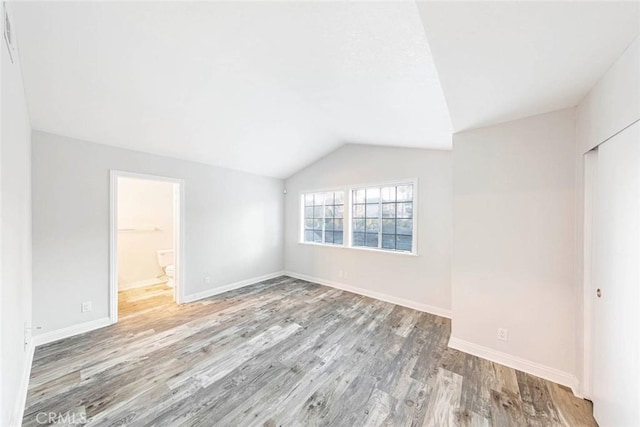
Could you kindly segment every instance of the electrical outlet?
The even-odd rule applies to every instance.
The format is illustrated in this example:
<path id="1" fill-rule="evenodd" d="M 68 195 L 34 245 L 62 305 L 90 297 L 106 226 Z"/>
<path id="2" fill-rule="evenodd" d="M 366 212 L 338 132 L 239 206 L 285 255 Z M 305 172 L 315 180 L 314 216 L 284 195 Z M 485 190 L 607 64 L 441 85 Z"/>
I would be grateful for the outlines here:
<path id="1" fill-rule="evenodd" d="M 498 334 L 497 336 L 499 340 L 507 341 L 508 339 L 508 329 L 504 328 L 498 328 Z"/>
<path id="2" fill-rule="evenodd" d="M 206 284 L 210 284 L 211 282 L 211 277 L 209 276 L 205 276 L 204 279 L 204 283 Z"/>
<path id="3" fill-rule="evenodd" d="M 92 311 L 92 302 L 90 301 L 85 301 L 87 302 L 82 302 L 81 307 L 81 312 L 83 312 L 83 313 Z"/>
<path id="4" fill-rule="evenodd" d="M 338 276 L 339 278 L 343 278 L 344 276 L 344 271 L 341 269 L 339 269 L 338 272 Z"/>

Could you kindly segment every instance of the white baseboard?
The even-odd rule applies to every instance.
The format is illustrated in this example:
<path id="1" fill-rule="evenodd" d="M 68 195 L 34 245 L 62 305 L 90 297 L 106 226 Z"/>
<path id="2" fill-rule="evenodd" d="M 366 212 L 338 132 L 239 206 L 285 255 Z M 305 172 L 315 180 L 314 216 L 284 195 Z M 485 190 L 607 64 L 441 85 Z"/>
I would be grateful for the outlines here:
<path id="1" fill-rule="evenodd" d="M 572 374 L 534 362 L 483 346 L 450 336 L 448 347 L 503 365 L 571 388 L 576 396 L 581 397 L 578 388 L 579 382 L 576 376 Z"/>
<path id="2" fill-rule="evenodd" d="M 306 275 L 288 271 L 283 272 L 288 276 L 324 285 L 380 300 L 424 312 L 451 319 L 451 310 L 413 301 L 399 297 L 350 285 L 335 282 L 316 277 Z"/>
<path id="3" fill-rule="evenodd" d="M 34 340 L 30 339 L 26 350 L 27 356 L 23 369 L 18 392 L 16 398 L 10 420 L 10 426 L 21 426 L 24 414 L 31 370 L 35 349 Z"/>
<path id="4" fill-rule="evenodd" d="M 106 317 L 60 329 L 33 336 L 33 340 L 34 346 L 38 346 L 87 332 L 107 326 L 111 325 L 110 318 Z"/>
<path id="5" fill-rule="evenodd" d="M 199 300 L 233 290 L 237 289 L 281 276 L 285 274 L 284 272 L 281 271 L 233 283 L 196 293 L 185 296 L 183 301 L 187 303 Z"/>
<path id="6" fill-rule="evenodd" d="M 152 278 L 154 279 L 149 279 L 118 285 L 118 291 L 128 290 L 131 289 L 145 287 L 158 284 L 165 283 L 169 280 L 168 279 Z"/>

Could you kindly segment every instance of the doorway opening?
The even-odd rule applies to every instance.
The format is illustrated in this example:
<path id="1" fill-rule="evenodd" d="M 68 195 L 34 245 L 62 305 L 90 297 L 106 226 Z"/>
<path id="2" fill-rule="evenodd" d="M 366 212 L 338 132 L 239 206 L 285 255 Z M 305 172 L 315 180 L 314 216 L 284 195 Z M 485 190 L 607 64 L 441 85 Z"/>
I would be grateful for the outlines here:
<path id="1" fill-rule="evenodd" d="M 110 278 L 110 319 L 112 324 L 117 322 L 119 318 L 142 315 L 152 315 L 160 310 L 182 302 L 184 269 L 182 268 L 183 230 L 183 192 L 184 182 L 179 179 L 117 171 L 111 171 Z"/>

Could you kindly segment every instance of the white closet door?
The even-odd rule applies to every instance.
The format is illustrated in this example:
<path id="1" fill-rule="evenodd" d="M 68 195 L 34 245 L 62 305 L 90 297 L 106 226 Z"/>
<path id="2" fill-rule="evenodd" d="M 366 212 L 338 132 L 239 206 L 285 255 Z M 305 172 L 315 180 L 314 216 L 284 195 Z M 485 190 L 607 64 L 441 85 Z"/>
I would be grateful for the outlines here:
<path id="1" fill-rule="evenodd" d="M 598 159 L 593 256 L 592 323 L 592 394 L 595 418 L 602 427 L 640 426 L 640 223 L 640 123 L 636 123 L 598 147 Z"/>

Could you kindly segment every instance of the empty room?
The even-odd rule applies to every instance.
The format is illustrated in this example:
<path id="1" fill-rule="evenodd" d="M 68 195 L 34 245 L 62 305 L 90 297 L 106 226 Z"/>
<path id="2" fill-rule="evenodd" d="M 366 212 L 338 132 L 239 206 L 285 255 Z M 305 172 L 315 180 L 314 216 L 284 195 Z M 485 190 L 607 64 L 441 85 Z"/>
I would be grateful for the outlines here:
<path id="1" fill-rule="evenodd" d="M 573 426 L 638 427 L 640 418 L 640 1 L 186 1 L 8 1 L 2 3 L 0 194 L 0 426 L 393 426 Z"/>

